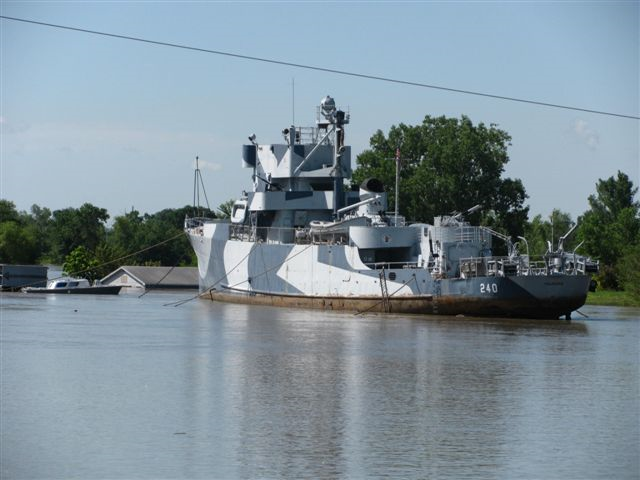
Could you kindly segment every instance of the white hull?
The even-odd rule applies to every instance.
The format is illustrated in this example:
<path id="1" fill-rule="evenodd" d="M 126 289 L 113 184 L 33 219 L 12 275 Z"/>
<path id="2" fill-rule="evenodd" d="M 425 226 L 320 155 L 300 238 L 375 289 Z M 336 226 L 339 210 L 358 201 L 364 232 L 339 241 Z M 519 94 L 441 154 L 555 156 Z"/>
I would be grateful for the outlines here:
<path id="1" fill-rule="evenodd" d="M 383 297 L 379 270 L 372 270 L 362 263 L 356 247 L 347 245 L 283 244 L 229 240 L 229 223 L 209 223 L 188 232 L 198 259 L 201 292 L 226 289 L 238 292 L 315 297 Z M 433 279 L 426 269 L 403 268 L 391 270 L 397 275 L 394 281 L 386 279 L 388 294 L 396 297 L 421 295 L 433 291 Z"/>

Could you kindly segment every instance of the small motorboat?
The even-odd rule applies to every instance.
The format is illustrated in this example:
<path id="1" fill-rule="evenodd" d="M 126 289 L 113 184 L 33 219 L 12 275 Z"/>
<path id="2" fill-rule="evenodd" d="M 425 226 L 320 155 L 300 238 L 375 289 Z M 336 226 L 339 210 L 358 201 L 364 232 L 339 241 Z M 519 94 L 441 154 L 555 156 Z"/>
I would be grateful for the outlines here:
<path id="1" fill-rule="evenodd" d="M 89 294 L 112 295 L 118 295 L 122 286 L 116 285 L 117 286 L 108 285 L 91 285 L 87 279 L 74 278 L 70 277 L 62 277 L 50 281 L 46 287 L 26 287 L 22 289 L 23 292 L 28 293 L 51 294 Z"/>

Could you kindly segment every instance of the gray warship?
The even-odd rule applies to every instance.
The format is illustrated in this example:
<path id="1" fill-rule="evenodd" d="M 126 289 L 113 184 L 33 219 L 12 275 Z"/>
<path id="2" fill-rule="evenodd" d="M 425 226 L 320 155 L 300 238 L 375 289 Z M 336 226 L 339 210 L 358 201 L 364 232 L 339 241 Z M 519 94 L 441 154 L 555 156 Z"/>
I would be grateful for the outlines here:
<path id="1" fill-rule="evenodd" d="M 563 248 L 571 229 L 542 257 L 536 260 L 518 251 L 518 245 L 507 236 L 486 227 L 470 225 L 464 217 L 480 207 L 473 207 L 466 212 L 436 217 L 433 224 L 410 223 L 396 211 L 387 213 L 387 196 L 384 186 L 377 179 L 367 179 L 356 192 L 343 186 L 351 176 L 351 149 L 345 142 L 345 128 L 351 119 L 349 114 L 337 108 L 334 99 L 327 95 L 317 109 L 316 126 L 307 128 L 293 126 L 283 129 L 284 144 L 260 144 L 253 134 L 242 150 L 242 166 L 252 170 L 253 191 L 244 193 L 233 205 L 230 221 L 195 217 L 185 219 L 185 230 L 197 256 L 201 297 L 220 301 L 289 307 L 374 312 L 552 319 L 569 316 L 584 304 L 597 263 Z M 507 243 L 507 256 L 494 256 L 491 248 L 495 240 Z"/>

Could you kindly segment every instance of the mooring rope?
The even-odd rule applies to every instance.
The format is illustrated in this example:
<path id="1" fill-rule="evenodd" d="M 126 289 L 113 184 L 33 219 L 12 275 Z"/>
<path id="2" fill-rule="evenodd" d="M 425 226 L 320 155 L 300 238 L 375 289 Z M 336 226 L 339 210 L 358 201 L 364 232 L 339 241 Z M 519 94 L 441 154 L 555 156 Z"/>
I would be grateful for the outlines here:
<path id="1" fill-rule="evenodd" d="M 256 275 L 251 277 L 251 280 L 258 278 L 280 267 L 290 260 L 301 254 L 313 245 L 309 243 L 309 245 L 300 251 L 290 257 L 288 257 L 282 262 Z M 238 282 L 233 285 L 226 286 L 226 288 L 231 289 L 243 284 L 249 282 L 249 279 Z"/>
<path id="2" fill-rule="evenodd" d="M 209 292 L 214 289 L 216 285 L 217 285 L 234 270 L 246 260 L 251 254 L 254 250 L 257 244 L 254 243 L 247 254 L 237 263 L 223 274 L 220 278 L 210 285 L 205 288 L 203 293 L 205 292 Z M 162 306 L 180 306 L 201 296 L 201 292 L 196 295 L 176 302 L 171 302 Z"/>
<path id="3" fill-rule="evenodd" d="M 184 232 L 181 232 L 174 236 L 150 246 L 117 258 L 108 261 L 98 265 L 81 270 L 70 272 L 66 275 L 62 275 L 46 280 L 49 281 L 57 280 L 68 276 L 75 277 L 84 273 L 89 272 L 120 261 L 152 249 L 176 239 L 185 234 Z M 33 282 L 35 283 L 21 285 L 21 287 L 28 287 L 36 285 L 42 282 Z"/>
<path id="4" fill-rule="evenodd" d="M 226 272 L 213 284 L 204 289 L 203 293 L 212 291 L 217 284 L 221 282 L 225 277 L 241 264 L 255 251 L 255 250 L 253 245 L 249 252 L 233 267 Z M 313 245 L 310 244 L 299 252 L 287 258 L 282 262 L 250 278 L 253 279 L 263 276 L 271 271 L 280 267 L 290 260 L 301 254 Z M 172 306 L 177 307 L 189 302 L 200 297 L 203 294 L 199 293 L 198 294 L 189 298 L 175 302 L 171 302 L 163 305 L 164 306 Z M 233 285 L 226 286 L 226 288 L 231 289 L 243 284 L 249 282 L 249 278 Z M 259 247 L 262 244 L 253 244 Z"/>
<path id="5" fill-rule="evenodd" d="M 217 280 L 212 284 L 205 288 L 203 293 L 205 292 L 209 292 L 214 289 L 217 284 L 219 283 L 230 273 L 249 257 L 249 255 L 253 252 L 255 244 L 254 244 L 249 251 L 238 263 L 228 270 Z M 177 307 L 189 302 L 200 297 L 201 293 L 199 293 L 189 298 L 165 304 L 162 306 L 172 306 Z"/>
<path id="6" fill-rule="evenodd" d="M 378 302 L 374 304 L 368 308 L 364 310 L 356 312 L 354 315 L 360 315 L 366 313 L 370 311 L 374 308 L 378 306 L 389 299 L 403 288 L 409 285 L 412 281 L 416 281 L 416 285 L 417 283 L 417 279 L 414 274 L 413 276 L 408 282 L 401 285 L 400 287 L 390 294 L 385 298 L 383 298 Z"/>
<path id="7" fill-rule="evenodd" d="M 144 292 L 140 295 L 137 297 L 140 298 L 144 296 L 152 289 L 156 288 L 171 272 L 175 269 L 179 262 L 179 261 L 171 267 L 169 269 L 160 279 L 150 287 L 146 287 Z"/>

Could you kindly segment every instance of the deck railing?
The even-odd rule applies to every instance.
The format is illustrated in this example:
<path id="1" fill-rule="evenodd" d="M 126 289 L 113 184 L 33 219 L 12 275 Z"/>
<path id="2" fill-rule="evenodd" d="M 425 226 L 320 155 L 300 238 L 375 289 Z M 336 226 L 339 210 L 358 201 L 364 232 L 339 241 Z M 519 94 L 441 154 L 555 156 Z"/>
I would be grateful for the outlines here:
<path id="1" fill-rule="evenodd" d="M 321 231 L 307 228 L 258 227 L 247 225 L 231 225 L 229 229 L 229 239 L 240 241 L 258 242 L 270 244 L 339 244 L 343 245 L 349 243 L 349 236 L 347 232 L 341 232 Z"/>
<path id="2" fill-rule="evenodd" d="M 389 222 L 389 226 L 398 227 L 403 227 L 407 225 L 406 219 L 405 216 L 399 215 L 395 216 L 395 212 L 386 212 L 386 218 L 387 216 Z"/>
<path id="3" fill-rule="evenodd" d="M 191 229 L 201 227 L 206 223 L 212 223 L 218 221 L 217 219 L 213 219 L 205 217 L 185 217 L 185 228 Z"/>
<path id="4" fill-rule="evenodd" d="M 561 253 L 535 257 L 526 255 L 485 257 L 469 257 L 460 259 L 454 267 L 455 274 L 463 278 L 470 278 L 483 276 L 550 275 L 559 273 L 570 274 L 590 274 L 598 271 L 598 264 L 586 257 L 570 253 Z M 256 226 L 229 224 L 229 240 L 265 243 L 269 244 L 328 245 L 350 245 L 348 230 L 339 230 L 308 228 L 254 227 Z M 441 276 L 444 272 L 444 266 L 435 261 L 428 263 L 409 261 L 387 262 L 365 262 L 365 266 L 373 269 L 426 268 L 433 274 Z M 185 219 L 185 227 L 198 231 L 202 234 L 204 224 L 219 221 L 198 217 Z M 463 236 L 475 234 L 470 230 L 466 232 L 461 232 Z M 452 271 L 447 267 L 447 273 Z"/>
<path id="5" fill-rule="evenodd" d="M 503 276 L 526 275 L 535 276 L 562 273 L 576 275 L 597 272 L 598 264 L 592 262 L 586 257 L 570 253 L 533 257 L 526 255 L 511 257 L 472 257 L 460 259 L 459 264 L 460 275 L 464 278 L 469 278 L 481 276 Z"/>
<path id="6" fill-rule="evenodd" d="M 403 269 L 420 268 L 418 262 L 400 261 L 402 262 L 372 262 L 374 263 L 365 262 L 365 264 L 368 268 L 376 270 L 381 269 L 389 270 L 396 269 Z"/>

